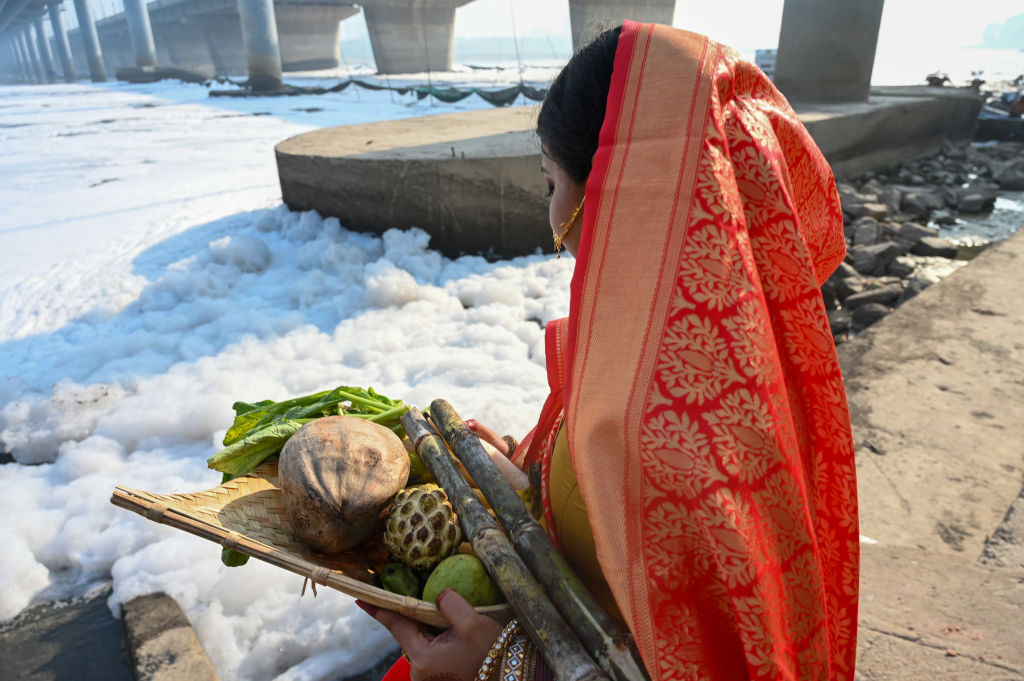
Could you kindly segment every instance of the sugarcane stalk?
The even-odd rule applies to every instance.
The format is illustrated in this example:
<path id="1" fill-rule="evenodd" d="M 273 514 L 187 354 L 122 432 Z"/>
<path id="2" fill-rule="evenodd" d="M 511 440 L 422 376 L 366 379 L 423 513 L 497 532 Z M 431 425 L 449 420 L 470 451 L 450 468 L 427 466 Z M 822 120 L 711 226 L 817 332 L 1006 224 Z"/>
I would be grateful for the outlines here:
<path id="1" fill-rule="evenodd" d="M 508 483 L 489 457 L 476 434 L 470 430 L 448 402 L 437 398 L 430 405 L 430 417 L 455 454 L 470 473 L 494 511 L 517 551 L 570 625 L 589 654 L 614 681 L 644 681 L 648 678 L 629 632 L 607 613 L 573 571 L 560 552 L 556 550 L 546 532 L 528 511 L 521 498 Z"/>
<path id="2" fill-rule="evenodd" d="M 587 653 L 513 548 L 508 539 L 481 503 L 457 467 L 443 439 L 427 423 L 418 409 L 412 408 L 402 418 L 402 424 L 416 449 L 453 504 L 465 534 L 490 575 L 508 599 L 521 624 L 537 646 L 559 681 L 602 681 L 608 679 Z"/>

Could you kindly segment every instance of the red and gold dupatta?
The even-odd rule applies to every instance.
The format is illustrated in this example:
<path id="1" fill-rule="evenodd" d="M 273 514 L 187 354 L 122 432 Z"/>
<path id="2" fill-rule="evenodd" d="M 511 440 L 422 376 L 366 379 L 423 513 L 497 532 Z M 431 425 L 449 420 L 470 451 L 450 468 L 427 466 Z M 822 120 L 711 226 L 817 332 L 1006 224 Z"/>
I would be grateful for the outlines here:
<path id="1" fill-rule="evenodd" d="M 524 463 L 548 457 L 554 429 L 564 414 L 570 454 L 594 534 L 599 563 L 653 679 L 850 679 L 855 661 L 859 553 L 854 456 L 845 394 L 819 286 L 846 255 L 840 208 L 830 168 L 789 105 L 762 73 L 731 50 L 695 34 L 662 26 L 627 22 L 619 40 L 605 121 L 587 188 L 580 250 L 572 284 L 570 318 L 549 325 L 548 360 L 552 391 Z"/>

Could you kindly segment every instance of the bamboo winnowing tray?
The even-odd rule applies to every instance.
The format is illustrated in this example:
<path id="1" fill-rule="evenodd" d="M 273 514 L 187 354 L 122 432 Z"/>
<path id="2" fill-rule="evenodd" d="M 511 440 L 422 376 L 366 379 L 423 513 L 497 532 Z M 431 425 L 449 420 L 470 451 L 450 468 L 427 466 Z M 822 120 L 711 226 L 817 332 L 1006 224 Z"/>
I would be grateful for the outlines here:
<path id="1" fill-rule="evenodd" d="M 296 538 L 288 521 L 277 479 L 277 461 L 263 463 L 251 473 L 210 489 L 195 493 L 163 495 L 117 486 L 110 501 L 115 505 L 137 513 L 153 521 L 177 528 L 311 579 L 315 585 L 323 585 L 382 608 L 394 611 L 423 623 L 440 627 L 450 626 L 434 604 L 411 597 L 398 595 L 373 585 L 374 576 L 388 561 L 387 551 L 380 539 L 373 540 L 355 550 L 333 555 L 318 554 Z M 479 612 L 503 622 L 512 617 L 511 607 L 505 604 L 478 608 Z"/>

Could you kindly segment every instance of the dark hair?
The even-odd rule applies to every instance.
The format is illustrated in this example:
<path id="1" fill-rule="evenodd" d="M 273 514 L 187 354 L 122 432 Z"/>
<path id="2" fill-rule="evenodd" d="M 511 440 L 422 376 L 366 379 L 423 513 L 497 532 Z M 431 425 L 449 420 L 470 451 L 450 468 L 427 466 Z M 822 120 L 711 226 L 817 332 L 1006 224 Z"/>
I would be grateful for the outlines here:
<path id="1" fill-rule="evenodd" d="M 545 152 L 577 182 L 585 182 L 591 170 L 593 157 L 598 147 L 599 135 L 604 118 L 617 45 L 622 26 L 618 26 L 602 33 L 575 53 L 550 86 L 544 100 L 538 117 L 537 130 Z"/>

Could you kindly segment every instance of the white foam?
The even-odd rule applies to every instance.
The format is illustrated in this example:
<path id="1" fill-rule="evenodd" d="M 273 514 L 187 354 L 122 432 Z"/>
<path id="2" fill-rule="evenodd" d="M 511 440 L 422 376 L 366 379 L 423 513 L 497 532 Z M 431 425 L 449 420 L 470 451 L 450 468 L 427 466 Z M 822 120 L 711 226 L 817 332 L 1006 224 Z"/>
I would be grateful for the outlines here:
<path id="1" fill-rule="evenodd" d="M 391 230 L 380 236 L 351 233 L 334 220 L 281 207 L 271 145 L 306 127 L 290 110 L 308 105 L 294 99 L 212 103 L 200 87 L 164 84 L 155 86 L 41 86 L 4 89 L 12 107 L 0 109 L 0 123 L 32 123 L 3 129 L 5 187 L 0 187 L 0 246 L 16 266 L 0 275 L 0 443 L 18 462 L 0 465 L 0 581 L 0 621 L 9 620 L 34 601 L 66 597 L 112 578 L 111 608 L 147 592 L 166 591 L 182 605 L 222 678 L 310 681 L 359 672 L 397 650 L 386 632 L 355 607 L 351 598 L 327 589 L 300 598 L 302 579 L 256 560 L 233 570 L 220 565 L 220 547 L 110 505 L 115 485 L 162 493 L 196 491 L 217 485 L 220 476 L 204 465 L 232 421 L 234 400 L 282 399 L 341 385 L 369 386 L 422 407 L 443 396 L 463 414 L 520 437 L 531 427 L 546 394 L 541 324 L 567 313 L 572 260 L 535 256 L 494 264 L 473 256 L 451 261 L 432 250 L 423 230 Z M 417 111 L 372 92 L 308 100 L 328 110 L 311 118 L 314 125 L 452 110 L 457 107 L 423 106 Z M 61 136 L 57 147 L 38 147 L 38 136 L 85 131 L 90 134 Z M 244 115 L 267 108 L 272 116 Z M 88 187 L 106 176 L 117 180 Z"/>

